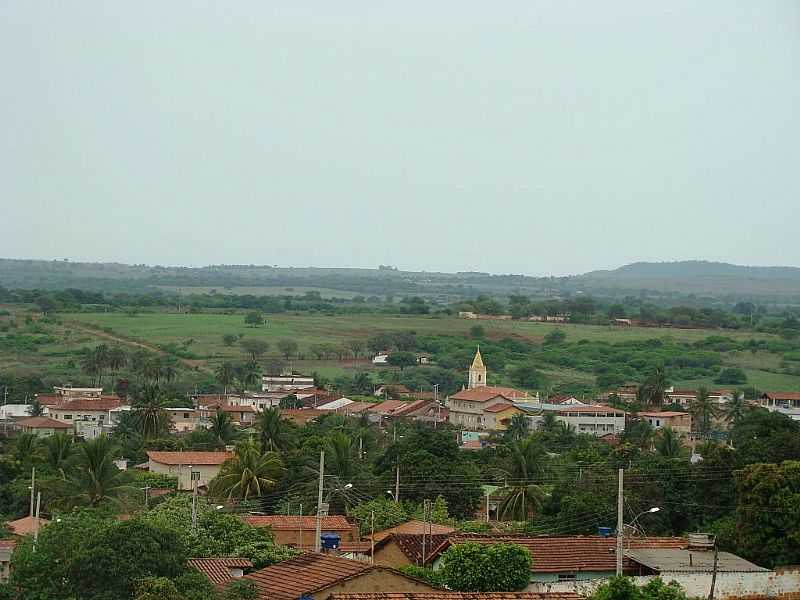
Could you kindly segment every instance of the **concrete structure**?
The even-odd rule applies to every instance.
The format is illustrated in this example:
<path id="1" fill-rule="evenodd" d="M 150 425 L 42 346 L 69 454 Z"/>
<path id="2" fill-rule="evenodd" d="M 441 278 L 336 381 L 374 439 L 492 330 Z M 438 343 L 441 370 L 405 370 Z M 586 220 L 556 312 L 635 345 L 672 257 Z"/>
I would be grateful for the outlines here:
<path id="1" fill-rule="evenodd" d="M 316 516 L 275 515 L 247 515 L 242 519 L 247 523 L 256 527 L 270 527 L 277 544 L 289 546 L 309 551 L 315 549 L 316 533 Z M 341 543 L 351 543 L 360 541 L 359 529 L 357 524 L 340 515 L 323 516 L 321 533 L 331 533 L 339 535 Z"/>
<path id="2" fill-rule="evenodd" d="M 192 408 L 178 407 L 173 408 L 165 408 L 164 410 L 168 415 L 173 429 L 178 433 L 191 432 L 202 423 L 207 425 L 207 420 L 202 420 L 198 411 Z"/>
<path id="3" fill-rule="evenodd" d="M 9 420 L 30 417 L 30 410 L 31 406 L 28 404 L 8 404 L 0 406 L 0 420 Z"/>
<path id="4" fill-rule="evenodd" d="M 110 411 L 122 407 L 119 399 L 115 397 L 93 397 L 91 398 L 73 398 L 67 399 L 55 406 L 49 408 L 48 413 L 52 418 L 67 424 L 74 425 L 78 420 L 97 424 L 101 430 L 103 425 L 111 421 Z"/>
<path id="5" fill-rule="evenodd" d="M 314 378 L 309 376 L 296 375 L 292 374 L 283 374 L 279 376 L 272 376 L 266 375 L 262 377 L 262 391 L 266 392 L 287 391 L 306 389 L 311 389 L 315 387 Z"/>
<path id="6" fill-rule="evenodd" d="M 297 557 L 262 569 L 245 576 L 245 580 L 253 581 L 259 589 L 259 600 L 327 600 L 332 594 L 351 593 L 421 592 L 428 591 L 435 591 L 435 588 L 420 580 L 409 577 L 395 570 L 380 566 L 372 566 L 364 562 L 345 559 L 322 553 L 307 553 Z"/>
<path id="7" fill-rule="evenodd" d="M 639 418 L 648 422 L 656 430 L 669 427 L 676 432 L 681 434 L 688 435 L 691 431 L 691 414 L 684 412 L 664 411 L 662 412 L 641 412 L 637 413 Z"/>
<path id="8" fill-rule="evenodd" d="M 485 429 L 496 431 L 506 431 L 513 416 L 520 414 L 526 414 L 523 410 L 512 403 L 502 402 L 490 406 L 484 409 L 483 418 L 483 424 Z"/>
<path id="9" fill-rule="evenodd" d="M 478 347 L 472 364 L 468 372 L 468 389 L 473 389 L 487 385 L 487 369 L 483 362 L 479 347 Z"/>
<path id="10" fill-rule="evenodd" d="M 234 456 L 232 452 L 183 452 L 161 451 L 147 451 L 149 472 L 169 475 L 178 478 L 178 490 L 193 490 L 192 473 L 197 481 L 198 487 L 206 486 L 218 474 L 223 463 Z"/>
<path id="11" fill-rule="evenodd" d="M 59 432 L 65 433 L 73 431 L 73 425 L 59 421 L 48 417 L 41 416 L 39 417 L 30 417 L 17 420 L 16 425 L 22 433 L 31 433 L 40 437 L 47 437 Z"/>
<path id="12" fill-rule="evenodd" d="M 11 558 L 17 543 L 16 540 L 10 539 L 0 539 L 0 583 L 4 582 L 8 579 L 10 572 L 10 568 Z"/>
<path id="13" fill-rule="evenodd" d="M 563 422 L 574 429 L 576 433 L 590 434 L 600 437 L 621 433 L 625 429 L 626 415 L 625 411 L 607 406 L 601 405 L 557 405 L 541 403 L 515 403 L 529 415 L 529 421 L 532 429 L 536 429 L 542 426 L 544 414 L 548 412 L 554 413 L 557 420 Z"/>
<path id="14" fill-rule="evenodd" d="M 761 406 L 772 411 L 779 409 L 800 409 L 800 392 L 766 392 L 760 397 L 759 402 Z"/>

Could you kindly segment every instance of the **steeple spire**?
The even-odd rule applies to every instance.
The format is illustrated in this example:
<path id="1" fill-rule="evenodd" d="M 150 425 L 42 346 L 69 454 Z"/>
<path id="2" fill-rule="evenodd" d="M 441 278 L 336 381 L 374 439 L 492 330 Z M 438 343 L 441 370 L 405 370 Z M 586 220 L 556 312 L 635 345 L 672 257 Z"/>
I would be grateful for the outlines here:
<path id="1" fill-rule="evenodd" d="M 487 371 L 481 355 L 479 345 L 469 371 L 468 388 L 471 389 L 486 386 L 486 381 Z"/>

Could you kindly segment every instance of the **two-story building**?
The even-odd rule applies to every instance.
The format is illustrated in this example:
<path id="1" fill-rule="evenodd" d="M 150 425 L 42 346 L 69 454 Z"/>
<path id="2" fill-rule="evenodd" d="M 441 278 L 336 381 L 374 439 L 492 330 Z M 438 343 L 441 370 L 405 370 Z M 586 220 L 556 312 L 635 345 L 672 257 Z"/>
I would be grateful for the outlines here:
<path id="1" fill-rule="evenodd" d="M 690 414 L 686 412 L 670 411 L 665 411 L 661 412 L 639 412 L 638 416 L 650 424 L 652 428 L 657 430 L 668 427 L 680 434 L 687 435 L 691 432 L 692 422 Z"/>
<path id="2" fill-rule="evenodd" d="M 164 451 L 148 451 L 148 470 L 153 473 L 164 474 L 178 478 L 178 490 L 193 490 L 193 485 L 192 481 L 196 479 L 198 487 L 207 486 L 212 479 L 217 476 L 224 462 L 233 457 L 233 452 L 208 452 L 192 451 L 186 452 Z"/>

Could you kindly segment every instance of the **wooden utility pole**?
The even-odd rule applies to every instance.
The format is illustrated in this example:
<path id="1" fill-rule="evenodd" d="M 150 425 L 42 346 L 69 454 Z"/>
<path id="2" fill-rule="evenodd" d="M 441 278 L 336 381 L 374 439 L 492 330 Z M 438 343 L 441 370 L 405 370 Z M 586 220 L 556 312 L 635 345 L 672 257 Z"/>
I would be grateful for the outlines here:
<path id="1" fill-rule="evenodd" d="M 320 453 L 318 492 L 318 497 L 316 517 L 316 531 L 314 548 L 316 553 L 321 551 L 321 523 L 322 513 L 323 491 L 324 465 L 324 449 Z"/>
<path id="2" fill-rule="evenodd" d="M 715 537 L 714 548 L 714 555 L 712 577 L 709 596 L 708 595 L 708 600 L 714 600 L 715 588 L 716 579 L 718 570 L 718 547 Z"/>
<path id="3" fill-rule="evenodd" d="M 617 518 L 616 560 L 616 575 L 621 577 L 623 570 L 623 563 L 624 545 L 623 532 L 624 528 L 623 517 L 623 476 L 624 470 L 620 468 L 618 471 L 618 495 Z"/>

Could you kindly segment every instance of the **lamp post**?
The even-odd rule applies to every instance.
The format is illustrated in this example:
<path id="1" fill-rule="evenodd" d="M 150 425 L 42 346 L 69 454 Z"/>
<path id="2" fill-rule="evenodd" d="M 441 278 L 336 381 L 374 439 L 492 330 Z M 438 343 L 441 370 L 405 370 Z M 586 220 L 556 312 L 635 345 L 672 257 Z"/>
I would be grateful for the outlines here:
<path id="1" fill-rule="evenodd" d="M 651 514 L 659 512 L 661 510 L 660 507 L 651 507 L 651 508 L 640 513 L 634 518 L 629 526 L 633 529 L 634 532 L 638 530 L 636 526 L 638 519 L 647 514 Z"/>

